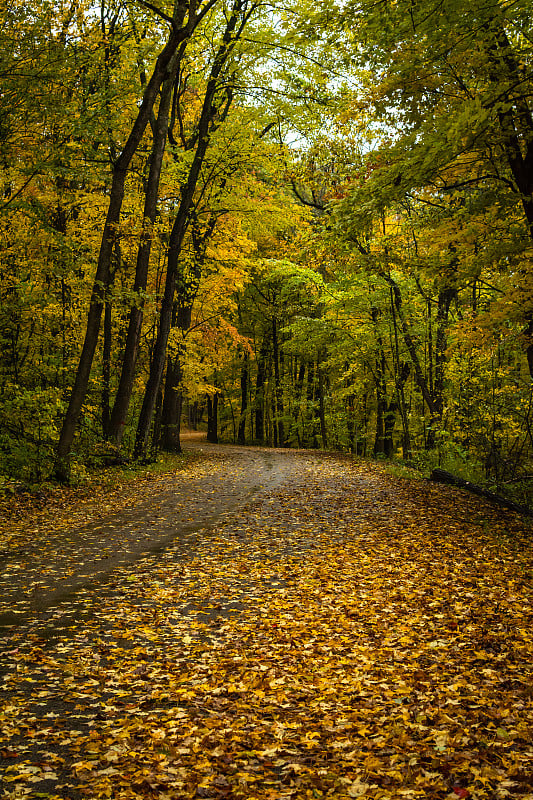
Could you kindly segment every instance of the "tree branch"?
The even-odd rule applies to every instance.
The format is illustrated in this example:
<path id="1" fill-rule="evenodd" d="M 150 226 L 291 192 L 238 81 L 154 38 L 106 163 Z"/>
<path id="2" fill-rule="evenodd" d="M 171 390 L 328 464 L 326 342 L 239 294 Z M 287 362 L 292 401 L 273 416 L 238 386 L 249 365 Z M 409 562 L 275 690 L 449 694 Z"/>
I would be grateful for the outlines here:
<path id="1" fill-rule="evenodd" d="M 175 22 L 172 17 L 168 16 L 165 12 L 158 8 L 147 0 L 136 0 L 139 4 L 146 8 L 150 10 L 158 16 L 165 21 L 173 28 L 175 28 Z"/>

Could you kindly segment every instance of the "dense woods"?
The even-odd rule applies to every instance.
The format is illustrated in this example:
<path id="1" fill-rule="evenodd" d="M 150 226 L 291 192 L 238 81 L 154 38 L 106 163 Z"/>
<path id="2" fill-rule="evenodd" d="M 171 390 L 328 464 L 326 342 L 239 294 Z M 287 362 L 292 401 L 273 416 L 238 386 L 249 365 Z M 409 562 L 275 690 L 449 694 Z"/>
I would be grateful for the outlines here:
<path id="1" fill-rule="evenodd" d="M 31 4 L 3 1 L 0 34 L 0 293 L 0 470 L 3 486 L 47 480 L 81 482 L 87 469 L 122 459 L 152 459 L 161 449 L 180 450 L 180 426 L 207 429 L 209 440 L 287 447 L 341 449 L 363 456 L 399 459 L 423 471 L 438 466 L 529 504 L 533 475 L 533 222 L 532 7 L 528 0 L 427 0 L 261 3 L 256 0 L 177 0 L 173 3 L 40 0 Z"/>

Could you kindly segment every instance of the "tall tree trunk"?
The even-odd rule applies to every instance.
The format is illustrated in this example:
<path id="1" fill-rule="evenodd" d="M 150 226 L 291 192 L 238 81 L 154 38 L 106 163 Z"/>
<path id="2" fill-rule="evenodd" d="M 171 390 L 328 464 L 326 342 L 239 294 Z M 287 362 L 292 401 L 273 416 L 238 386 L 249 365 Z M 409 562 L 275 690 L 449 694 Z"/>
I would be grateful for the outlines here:
<path id="1" fill-rule="evenodd" d="M 361 436 L 359 432 L 359 427 L 356 416 L 356 394 L 350 394 L 346 399 L 347 430 L 349 446 L 350 450 L 353 454 L 362 455 L 362 445 Z"/>
<path id="2" fill-rule="evenodd" d="M 378 321 L 382 312 L 378 308 L 373 306 L 371 309 L 371 314 L 375 329 L 376 342 L 378 347 L 377 353 L 375 359 L 375 366 L 374 377 L 376 393 L 376 426 L 373 451 L 374 456 L 385 455 L 385 418 L 388 406 L 387 403 L 386 380 L 386 359 L 383 344 L 383 340 L 378 328 Z"/>
<path id="3" fill-rule="evenodd" d="M 180 384 L 182 377 L 182 362 L 184 347 L 180 342 L 175 353 L 167 358 L 167 366 L 162 414 L 162 426 L 161 445 L 164 450 L 171 452 L 181 452 L 180 430 L 182 403 L 183 396 Z M 192 316 L 192 299 L 188 306 L 175 309 L 174 323 L 183 335 L 190 327 Z"/>
<path id="4" fill-rule="evenodd" d="M 328 445 L 325 415 L 324 384 L 324 374 L 320 363 L 319 362 L 317 367 L 318 371 L 318 387 L 319 409 L 320 431 L 321 429 L 322 448 L 326 450 Z"/>
<path id="5" fill-rule="evenodd" d="M 153 229 L 157 212 L 160 178 L 167 138 L 172 92 L 179 60 L 176 54 L 169 68 L 169 76 L 162 85 L 157 121 L 155 125 L 149 172 L 145 193 L 145 200 L 143 212 L 143 227 L 137 255 L 135 279 L 133 289 L 136 300 L 130 311 L 127 336 L 120 377 L 109 427 L 109 437 L 116 445 L 120 446 L 125 426 L 126 417 L 132 393 L 143 317 L 144 303 L 143 295 L 147 285 L 151 249 L 153 238 Z"/>
<path id="6" fill-rule="evenodd" d="M 198 410 L 199 406 L 198 401 L 195 401 L 191 404 L 189 400 L 187 410 L 188 422 L 188 426 L 190 430 L 196 431 L 198 427 Z"/>
<path id="7" fill-rule="evenodd" d="M 402 298 L 400 288 L 392 278 L 385 273 L 384 277 L 391 288 L 394 308 L 399 320 L 404 340 L 409 353 L 414 370 L 416 380 L 430 413 L 430 423 L 426 439 L 426 450 L 435 447 L 436 437 L 436 432 L 441 423 L 443 407 L 444 377 L 444 371 L 446 355 L 446 331 L 448 320 L 449 307 L 456 291 L 454 287 L 446 286 L 439 291 L 438 299 L 437 328 L 435 346 L 435 373 L 433 391 L 429 387 L 422 370 L 415 342 L 410 332 L 408 324 L 403 312 Z"/>
<path id="8" fill-rule="evenodd" d="M 271 416 L 272 420 L 273 440 L 273 445 L 276 449 L 279 445 L 278 432 L 277 407 L 277 404 L 275 390 L 271 398 Z"/>
<path id="9" fill-rule="evenodd" d="M 111 358 L 112 332 L 112 320 L 110 299 L 106 298 L 105 302 L 104 319 L 104 334 L 102 364 L 102 398 L 101 402 L 102 408 L 102 427 L 104 439 L 109 439 L 110 408 Z"/>
<path id="10" fill-rule="evenodd" d="M 148 439 L 156 398 L 164 368 L 167 344 L 171 328 L 172 314 L 180 254 L 189 221 L 189 211 L 192 204 L 193 196 L 201 165 L 207 149 L 207 135 L 201 137 L 189 175 L 189 180 L 182 194 L 182 198 L 169 240 L 165 288 L 159 320 L 159 325 L 140 415 L 137 430 L 134 454 L 136 458 L 142 458 Z"/>
<path id="11" fill-rule="evenodd" d="M 152 447 L 150 455 L 147 454 L 147 460 L 154 461 L 160 448 L 162 412 L 163 400 L 161 387 L 157 397 L 155 409 L 152 442 Z"/>
<path id="12" fill-rule="evenodd" d="M 211 443 L 218 443 L 218 405 L 219 395 L 217 391 L 214 395 L 208 395 L 207 400 L 208 421 L 207 440 Z"/>
<path id="13" fill-rule="evenodd" d="M 431 295 L 427 300 L 427 321 L 428 343 L 428 351 L 426 363 L 427 364 L 426 371 L 429 393 L 433 396 L 434 385 L 433 364 L 434 357 L 433 330 L 432 307 L 433 299 Z"/>
<path id="14" fill-rule="evenodd" d="M 318 443 L 316 434 L 315 411 L 315 395 L 316 391 L 315 382 L 315 366 L 313 361 L 309 361 L 307 367 L 307 382 L 306 393 L 308 420 L 307 429 L 305 439 L 306 446 L 314 448 L 318 448 Z"/>
<path id="15" fill-rule="evenodd" d="M 304 384 L 306 368 L 306 361 L 302 358 L 295 378 L 294 391 L 295 400 L 293 412 L 294 421 L 294 425 L 296 432 L 298 447 L 301 447 L 304 434 L 304 426 L 305 424 L 303 412 L 305 397 L 305 389 Z M 300 428 L 300 422 L 302 427 Z M 295 368 L 296 371 L 296 363 Z"/>
<path id="16" fill-rule="evenodd" d="M 212 214 L 204 230 L 200 232 L 198 216 L 191 210 L 191 226 L 194 256 L 193 263 L 186 276 L 182 276 L 177 288 L 177 295 L 174 305 L 172 326 L 179 329 L 180 336 L 176 351 L 168 360 L 165 387 L 165 400 L 162 411 L 162 448 L 170 451 L 181 452 L 180 430 L 183 394 L 180 384 L 183 372 L 182 363 L 186 348 L 185 335 L 191 325 L 193 305 L 199 288 L 203 264 L 205 259 L 208 244 L 216 224 L 217 216 Z"/>
<path id="17" fill-rule="evenodd" d="M 383 452 L 386 458 L 391 458 L 394 453 L 394 440 L 393 436 L 396 423 L 396 415 L 398 408 L 397 401 L 393 400 L 385 406 L 384 420 L 383 443 Z"/>
<path id="18" fill-rule="evenodd" d="M 180 355 L 168 356 L 167 361 L 164 395 L 162 408 L 161 441 L 162 449 L 169 452 L 181 452 L 180 429 L 182 402 L 182 393 L 180 385 L 182 374 Z"/>
<path id="19" fill-rule="evenodd" d="M 404 460 L 410 460 L 412 455 L 411 439 L 409 422 L 409 418 L 405 396 L 405 384 L 410 374 L 410 365 L 407 361 L 401 365 L 400 372 L 398 390 L 398 398 L 400 411 L 402 422 L 402 451 Z"/>
<path id="20" fill-rule="evenodd" d="M 255 411 L 255 436 L 257 441 L 263 445 L 265 437 L 264 430 L 264 413 L 265 399 L 264 392 L 266 377 L 266 361 L 268 349 L 268 341 L 265 336 L 262 341 L 257 363 L 257 367 L 256 388 L 254 401 Z"/>
<path id="21" fill-rule="evenodd" d="M 244 445 L 246 441 L 246 420 L 248 404 L 249 367 L 249 357 L 247 351 L 243 351 L 243 363 L 241 367 L 240 381 L 241 391 L 241 410 L 239 419 L 237 440 L 237 444 Z"/>
<path id="22" fill-rule="evenodd" d="M 444 401 L 444 376 L 446 359 L 447 327 L 449 309 L 451 301 L 454 295 L 454 291 L 450 289 L 446 289 L 439 292 L 437 309 L 435 351 L 434 389 L 433 393 L 434 399 L 435 411 L 439 418 L 442 414 Z"/>
<path id="23" fill-rule="evenodd" d="M 272 320 L 272 338 L 273 352 L 274 382 L 273 413 L 275 430 L 274 434 L 275 446 L 284 447 L 284 429 L 283 416 L 284 412 L 283 401 L 283 390 L 280 375 L 280 356 L 278 338 L 277 320 L 273 317 Z"/>
<path id="24" fill-rule="evenodd" d="M 405 459 L 411 458 L 411 444 L 409 424 L 409 419 L 406 405 L 404 388 L 407 380 L 410 374 L 410 366 L 408 362 L 401 362 L 397 316 L 392 287 L 390 289 L 390 301 L 394 335 L 394 359 L 397 400 L 402 422 L 402 452 Z"/>
<path id="25" fill-rule="evenodd" d="M 108 210 L 104 227 L 95 277 L 91 296 L 84 342 L 68 407 L 63 423 L 56 452 L 55 475 L 61 481 L 68 481 L 70 451 L 86 394 L 92 365 L 98 340 L 103 304 L 109 287 L 111 259 L 120 219 L 127 174 L 130 163 L 140 143 L 149 120 L 162 82 L 166 77 L 168 66 L 179 44 L 192 34 L 196 20 L 191 11 L 188 24 L 182 25 L 190 3 L 185 0 L 177 0 L 174 23 L 167 42 L 156 62 L 153 72 L 144 92 L 142 101 L 135 122 L 121 154 L 114 163 Z"/>
<path id="26" fill-rule="evenodd" d="M 384 424 L 385 404 L 382 395 L 381 387 L 376 386 L 377 401 L 376 406 L 376 426 L 373 451 L 374 456 L 384 455 Z"/>
<path id="27" fill-rule="evenodd" d="M 434 385 L 433 395 L 434 403 L 434 413 L 432 414 L 431 427 L 428 433 L 428 450 L 436 446 L 436 429 L 441 425 L 444 405 L 444 381 L 445 373 L 448 317 L 450 305 L 456 293 L 454 288 L 449 287 L 439 290 L 438 299 L 436 325 Z"/>
<path id="28" fill-rule="evenodd" d="M 498 90 L 497 101 L 499 105 L 498 119 L 503 138 L 503 146 L 507 161 L 520 195 L 524 215 L 527 222 L 530 237 L 533 241 L 533 116 L 528 104 L 528 96 L 519 94 L 514 99 L 514 103 L 503 103 Z M 506 76 L 512 87 L 526 86 L 526 78 L 523 65 L 519 64 L 511 43 L 503 26 L 501 15 L 497 14 L 492 19 L 493 29 L 487 52 L 490 65 L 489 76 L 497 88 L 501 85 L 502 76 Z M 526 315 L 526 326 L 523 333 L 527 362 L 531 378 L 533 378 L 533 314 L 530 310 Z M 530 283 L 530 274 L 522 276 Z"/>
<path id="29" fill-rule="evenodd" d="M 215 120 L 218 109 L 215 103 L 215 98 L 219 85 L 219 80 L 223 67 L 237 40 L 235 32 L 240 5 L 235 2 L 232 15 L 228 18 L 222 41 L 212 65 L 210 77 L 207 84 L 198 129 L 198 137 L 195 153 L 189 171 L 187 181 L 182 188 L 181 199 L 169 240 L 165 289 L 160 314 L 158 331 L 137 429 L 134 453 L 136 458 L 142 457 L 146 449 L 156 398 L 164 367 L 166 351 L 171 324 L 175 290 L 178 274 L 179 258 L 184 239 L 189 223 L 194 194 L 200 173 L 210 141 L 210 129 Z"/>
<path id="30" fill-rule="evenodd" d="M 423 373 L 418 354 L 415 342 L 411 333 L 406 319 L 403 310 L 402 298 L 400 288 L 391 276 L 384 274 L 383 276 L 386 281 L 392 288 L 395 308 L 399 319 L 403 337 L 413 365 L 416 382 L 423 396 L 431 415 L 435 415 L 435 408 L 432 394 Z"/>

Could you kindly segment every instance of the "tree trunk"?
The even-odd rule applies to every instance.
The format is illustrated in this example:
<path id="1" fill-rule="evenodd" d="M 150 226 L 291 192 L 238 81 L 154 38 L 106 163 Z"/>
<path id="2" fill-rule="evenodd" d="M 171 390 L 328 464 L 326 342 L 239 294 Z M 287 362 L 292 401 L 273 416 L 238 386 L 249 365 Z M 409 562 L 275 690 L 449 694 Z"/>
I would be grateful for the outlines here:
<path id="1" fill-rule="evenodd" d="M 109 437 L 110 409 L 110 394 L 111 390 L 110 386 L 111 378 L 111 361 L 112 327 L 111 304 L 108 297 L 105 301 L 104 318 L 104 334 L 102 364 L 102 424 L 103 436 L 106 441 Z"/>
<path id="2" fill-rule="evenodd" d="M 320 431 L 321 429 L 322 448 L 326 450 L 328 445 L 325 415 L 324 386 L 324 377 L 322 368 L 319 362 L 318 367 L 318 387 L 319 409 Z"/>
<path id="3" fill-rule="evenodd" d="M 527 97 L 518 95 L 514 100 L 514 104 L 501 102 L 498 91 L 498 100 L 499 104 L 498 119 L 503 138 L 503 147 L 507 161 L 520 195 L 524 215 L 527 222 L 530 237 L 533 241 L 533 116 L 529 107 Z M 500 17 L 495 15 L 492 21 L 494 27 L 488 48 L 488 55 L 491 66 L 489 74 L 497 88 L 501 85 L 502 76 L 507 76 L 511 86 L 518 87 L 524 85 L 524 76 Z M 525 349 L 530 376 L 533 379 L 533 316 L 530 311 L 526 316 L 526 327 L 524 331 Z M 530 282 L 530 277 L 528 273 L 524 279 Z"/>
<path id="4" fill-rule="evenodd" d="M 175 56 L 175 63 L 171 65 L 170 74 L 162 87 L 157 120 L 155 127 L 148 178 L 145 193 L 145 200 L 143 214 L 143 227 L 137 255 L 135 279 L 133 290 L 137 300 L 130 310 L 127 336 L 120 377 L 110 422 L 109 435 L 116 445 L 120 446 L 125 426 L 125 422 L 133 388 L 143 316 L 144 302 L 143 293 L 146 289 L 149 269 L 150 256 L 153 238 L 153 228 L 156 218 L 159 194 L 160 177 L 166 144 L 173 86 L 178 65 L 178 60 Z"/>
<path id="5" fill-rule="evenodd" d="M 195 401 L 191 404 L 189 400 L 188 407 L 188 426 L 190 430 L 196 431 L 198 427 L 198 410 L 199 406 L 198 401 Z"/>
<path id="6" fill-rule="evenodd" d="M 315 382 L 315 367 L 314 362 L 310 361 L 308 363 L 308 368 L 306 394 L 308 417 L 308 422 L 305 440 L 307 446 L 314 448 L 318 448 L 318 443 L 316 433 L 315 410 L 315 395 L 316 391 Z"/>
<path id="7" fill-rule="evenodd" d="M 60 434 L 56 455 L 55 474 L 60 481 L 68 481 L 70 451 L 86 394 L 92 365 L 98 340 L 103 304 L 109 287 L 111 259 L 123 202 L 127 172 L 131 161 L 138 148 L 151 115 L 160 86 L 166 76 L 168 66 L 179 44 L 191 35 L 196 21 L 192 14 L 186 25 L 181 27 L 189 6 L 185 0 L 177 0 L 175 21 L 166 45 L 158 57 L 151 77 L 145 89 L 142 101 L 135 122 L 121 154 L 114 163 L 108 210 L 104 227 L 97 266 L 90 302 L 85 337 L 74 384 Z"/>
<path id="8" fill-rule="evenodd" d="M 388 407 L 387 401 L 386 372 L 386 359 L 383 345 L 383 341 L 378 328 L 378 322 L 381 312 L 377 307 L 371 307 L 371 314 L 375 329 L 376 340 L 378 348 L 377 354 L 375 360 L 375 368 L 374 377 L 376 392 L 376 427 L 373 451 L 374 456 L 386 455 L 385 440 L 385 419 Z"/>
<path id="9" fill-rule="evenodd" d="M 161 388 L 158 393 L 155 410 L 152 440 L 152 450 L 149 456 L 147 454 L 147 460 L 154 461 L 160 448 L 161 428 L 162 412 L 163 398 Z"/>
<path id="10" fill-rule="evenodd" d="M 207 436 L 207 441 L 211 443 L 218 443 L 218 405 L 219 395 L 218 392 L 213 395 L 208 395 L 207 398 L 208 423 Z"/>
<path id="11" fill-rule="evenodd" d="M 248 353 L 244 350 L 243 357 L 243 363 L 241 369 L 240 381 L 241 391 L 241 410 L 239 419 L 237 440 L 237 444 L 244 445 L 246 441 L 246 419 L 248 404 L 249 365 L 249 360 Z"/>
<path id="12" fill-rule="evenodd" d="M 181 250 L 190 219 L 190 212 L 197 183 L 210 141 L 210 131 L 218 110 L 215 104 L 215 99 L 219 85 L 219 78 L 225 63 L 237 40 L 234 36 L 238 11 L 235 6 L 233 12 L 227 21 L 222 41 L 212 65 L 210 77 L 206 89 L 198 129 L 198 136 L 196 148 L 186 183 L 182 188 L 181 199 L 176 217 L 170 234 L 167 261 L 167 270 L 164 293 L 160 314 L 158 331 L 137 429 L 134 456 L 138 458 L 142 457 L 146 449 L 156 398 L 164 367 L 167 344 L 171 327 L 172 313 Z"/>
<path id="13" fill-rule="evenodd" d="M 295 396 L 295 402 L 293 414 L 295 422 L 295 427 L 298 445 L 300 448 L 304 435 L 304 425 L 305 425 L 303 412 L 305 396 L 304 394 L 305 390 L 304 384 L 306 368 L 306 362 L 301 358 L 300 365 L 295 380 L 294 394 Z M 301 432 L 299 426 L 300 422 L 302 427 Z"/>
<path id="14" fill-rule="evenodd" d="M 181 416 L 183 397 L 180 384 L 182 377 L 182 360 L 185 348 L 184 343 L 179 343 L 176 352 L 167 358 L 167 366 L 162 414 L 162 428 L 161 445 L 164 450 L 171 452 L 181 452 L 180 432 Z M 194 298 L 193 296 L 187 306 L 174 309 L 173 320 L 174 325 L 183 334 L 190 328 L 192 316 L 192 305 Z"/>
<path id="15" fill-rule="evenodd" d="M 404 460 L 410 460 L 412 453 L 408 411 L 405 398 L 405 384 L 410 374 L 410 363 L 404 362 L 400 367 L 397 389 L 398 393 L 398 400 L 402 423 L 402 451 Z"/>
<path id="16" fill-rule="evenodd" d="M 164 396 L 162 408 L 161 439 L 161 446 L 163 450 L 170 452 L 181 452 L 180 431 L 182 400 L 182 394 L 180 385 L 182 374 L 180 358 L 179 354 L 173 357 L 169 356 L 167 362 Z"/>
<path id="17" fill-rule="evenodd" d="M 435 347 L 435 363 L 433 396 L 434 410 L 432 414 L 427 444 L 428 449 L 433 449 L 436 444 L 436 433 L 441 424 L 444 405 L 444 385 L 447 339 L 447 328 L 450 305 L 455 295 L 455 288 L 447 287 L 439 291 L 437 311 Z"/>
<path id="18" fill-rule="evenodd" d="M 354 394 L 351 394 L 346 397 L 346 419 L 349 447 L 351 452 L 356 454 L 356 444 L 357 430 L 355 414 L 355 404 L 356 398 Z"/>
<path id="19" fill-rule="evenodd" d="M 405 384 L 410 374 L 410 366 L 408 362 L 401 363 L 397 317 L 392 288 L 390 286 L 390 294 L 391 312 L 393 321 L 394 343 L 394 360 L 397 400 L 402 422 L 402 452 L 404 458 L 409 459 L 411 455 L 411 445 L 409 423 L 404 390 Z"/>
<path id="20" fill-rule="evenodd" d="M 384 455 L 384 403 L 381 394 L 381 392 L 376 385 L 377 400 L 376 411 L 376 427 L 373 451 L 374 456 Z"/>
<path id="21" fill-rule="evenodd" d="M 274 388 L 273 411 L 275 431 L 274 436 L 275 442 L 275 446 L 283 447 L 285 443 L 283 416 L 284 415 L 283 396 L 283 389 L 280 376 L 280 354 L 278 340 L 277 320 L 272 317 L 272 334 L 273 354 L 274 376 L 275 387 Z"/>
<path id="22" fill-rule="evenodd" d="M 271 415 L 272 419 L 273 439 L 273 445 L 276 449 L 279 445 L 278 434 L 277 405 L 275 391 L 271 399 Z"/>
<path id="23" fill-rule="evenodd" d="M 411 359 L 415 375 L 415 379 L 429 410 L 431 415 L 435 415 L 435 408 L 432 395 L 422 370 L 415 342 L 411 334 L 407 321 L 403 312 L 402 298 L 400 289 L 396 282 L 389 275 L 385 274 L 383 276 L 386 281 L 391 287 L 393 292 L 394 304 L 400 323 L 404 340 Z"/>
<path id="24" fill-rule="evenodd" d="M 268 345 L 266 337 L 263 338 L 257 362 L 257 368 L 256 387 L 254 403 L 255 407 L 255 435 L 256 439 L 260 444 L 264 443 L 264 406 L 265 402 L 264 393 L 264 388 L 266 377 L 266 361 Z"/>
<path id="25" fill-rule="evenodd" d="M 391 401 L 386 407 L 384 415 L 383 446 L 383 452 L 386 458 L 391 458 L 394 453 L 394 440 L 393 436 L 396 423 L 396 415 L 398 408 L 396 401 Z"/>

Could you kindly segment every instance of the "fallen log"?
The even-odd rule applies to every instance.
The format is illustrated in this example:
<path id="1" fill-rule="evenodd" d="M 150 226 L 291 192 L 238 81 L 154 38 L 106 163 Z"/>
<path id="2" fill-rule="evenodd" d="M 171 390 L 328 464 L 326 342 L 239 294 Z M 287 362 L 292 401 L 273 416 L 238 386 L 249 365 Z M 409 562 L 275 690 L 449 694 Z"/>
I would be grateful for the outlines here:
<path id="1" fill-rule="evenodd" d="M 519 504 L 488 490 L 483 487 L 454 475 L 437 467 L 432 472 L 429 480 L 448 484 L 464 489 L 523 515 L 529 516 L 533 516 L 533 510 L 526 506 Z"/>

